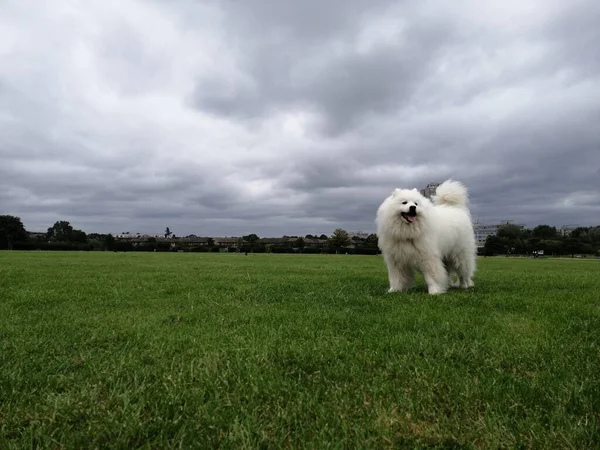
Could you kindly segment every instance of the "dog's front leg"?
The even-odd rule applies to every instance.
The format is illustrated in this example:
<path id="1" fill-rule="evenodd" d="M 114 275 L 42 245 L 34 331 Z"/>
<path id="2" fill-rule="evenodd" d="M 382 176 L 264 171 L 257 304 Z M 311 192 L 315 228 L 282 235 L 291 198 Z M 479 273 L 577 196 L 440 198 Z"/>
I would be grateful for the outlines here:
<path id="1" fill-rule="evenodd" d="M 423 261 L 422 266 L 422 270 L 425 281 L 428 287 L 428 294 L 438 294 L 446 292 L 448 288 L 449 277 L 444 266 L 439 258 L 432 258 L 432 259 Z"/>
<path id="2" fill-rule="evenodd" d="M 389 288 L 388 292 L 393 292 L 404 291 L 413 287 L 414 281 L 414 271 L 409 267 L 403 267 L 398 265 L 392 258 L 386 257 L 385 259 L 388 272 L 390 288 Z"/>

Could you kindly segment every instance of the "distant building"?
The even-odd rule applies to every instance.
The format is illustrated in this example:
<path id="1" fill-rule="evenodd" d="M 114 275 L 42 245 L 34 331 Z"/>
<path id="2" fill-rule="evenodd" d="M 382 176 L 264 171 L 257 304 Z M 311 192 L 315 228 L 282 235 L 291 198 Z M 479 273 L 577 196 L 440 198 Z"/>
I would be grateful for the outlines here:
<path id="1" fill-rule="evenodd" d="M 260 238 L 258 242 L 265 245 L 283 245 L 296 240 L 298 238 L 284 237 L 269 237 L 265 238 Z"/>
<path id="2" fill-rule="evenodd" d="M 488 237 L 488 236 L 492 235 L 496 235 L 498 231 L 498 225 L 492 225 L 486 224 L 474 223 L 474 231 L 476 243 L 478 248 L 483 248 Z"/>
<path id="3" fill-rule="evenodd" d="M 114 234 L 113 236 L 117 239 L 126 240 L 140 240 L 140 239 L 144 240 L 151 237 L 156 238 L 164 237 L 164 235 L 155 235 L 136 233 L 127 232 L 123 232 L 123 233 Z"/>
<path id="4" fill-rule="evenodd" d="M 437 188 L 439 185 L 439 183 L 429 183 L 426 187 L 426 188 L 420 190 L 420 192 L 423 196 L 427 198 L 431 198 L 436 192 Z"/>
<path id="5" fill-rule="evenodd" d="M 238 237 L 214 237 L 213 240 L 215 245 L 220 246 L 225 246 L 237 248 L 237 247 L 245 242 L 242 238 Z"/>
<path id="6" fill-rule="evenodd" d="M 524 228 L 524 225 L 520 224 L 515 224 L 513 220 L 504 220 L 497 224 L 483 224 L 476 222 L 473 224 L 475 237 L 478 248 L 483 248 L 487 239 L 491 235 L 497 235 L 499 228 L 503 225 L 515 225 L 521 228 Z"/>
<path id="7" fill-rule="evenodd" d="M 574 230 L 580 227 L 579 225 L 564 225 L 560 227 L 559 231 L 560 235 L 565 236 L 569 236 L 572 232 Z"/>
<path id="8" fill-rule="evenodd" d="M 348 232 L 348 237 L 351 239 L 355 237 L 362 239 L 366 239 L 370 234 L 362 231 L 357 231 L 355 232 Z"/>
<path id="9" fill-rule="evenodd" d="M 524 225 L 520 224 L 514 224 L 514 221 L 510 220 L 503 220 L 496 224 L 483 224 L 478 222 L 478 221 L 473 224 L 475 237 L 478 248 L 483 248 L 489 235 L 497 235 L 500 225 L 511 224 L 524 228 Z M 425 188 L 418 191 L 425 197 L 431 199 L 435 195 L 440 183 L 429 183 Z"/>

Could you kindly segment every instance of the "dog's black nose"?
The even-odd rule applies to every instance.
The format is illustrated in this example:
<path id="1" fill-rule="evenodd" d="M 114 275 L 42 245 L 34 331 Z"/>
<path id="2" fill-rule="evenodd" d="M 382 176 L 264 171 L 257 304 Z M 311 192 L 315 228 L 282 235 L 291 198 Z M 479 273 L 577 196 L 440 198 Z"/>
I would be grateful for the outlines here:
<path id="1" fill-rule="evenodd" d="M 416 206 L 413 205 L 409 207 L 409 212 L 412 214 L 416 214 Z"/>

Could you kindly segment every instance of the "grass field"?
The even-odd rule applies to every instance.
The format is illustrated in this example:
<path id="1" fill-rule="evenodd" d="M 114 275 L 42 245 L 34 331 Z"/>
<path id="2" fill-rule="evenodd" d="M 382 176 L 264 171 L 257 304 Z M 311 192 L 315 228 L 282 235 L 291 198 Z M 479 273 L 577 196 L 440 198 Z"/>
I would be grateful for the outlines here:
<path id="1" fill-rule="evenodd" d="M 600 261 L 566 261 L 495 258 L 480 259 L 475 289 L 428 297 L 422 278 L 413 293 L 386 294 L 387 276 L 380 256 L 336 256 L 128 253 L 84 253 L 0 252 L 0 448 L 416 448 L 600 448 Z"/>

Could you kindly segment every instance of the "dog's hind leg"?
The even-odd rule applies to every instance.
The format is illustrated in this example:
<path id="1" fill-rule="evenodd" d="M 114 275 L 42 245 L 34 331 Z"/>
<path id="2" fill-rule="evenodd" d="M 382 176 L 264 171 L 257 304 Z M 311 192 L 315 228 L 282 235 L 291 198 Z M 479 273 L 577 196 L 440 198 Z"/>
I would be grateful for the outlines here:
<path id="1" fill-rule="evenodd" d="M 458 261 L 457 268 L 460 284 L 460 288 L 466 289 L 475 285 L 472 280 L 475 270 L 475 258 L 469 254 L 465 255 Z"/>
<path id="2" fill-rule="evenodd" d="M 453 259 L 449 258 L 445 258 L 443 261 L 444 266 L 446 270 L 448 278 L 448 282 L 450 286 L 455 288 L 459 286 L 458 274 Z"/>

